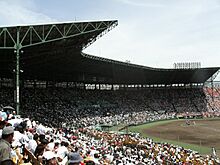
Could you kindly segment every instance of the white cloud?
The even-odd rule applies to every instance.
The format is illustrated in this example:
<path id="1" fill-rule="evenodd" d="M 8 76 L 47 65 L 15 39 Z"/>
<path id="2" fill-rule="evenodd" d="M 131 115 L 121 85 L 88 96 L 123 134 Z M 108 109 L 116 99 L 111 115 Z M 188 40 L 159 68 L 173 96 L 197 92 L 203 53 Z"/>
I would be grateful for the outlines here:
<path id="1" fill-rule="evenodd" d="M 161 3 L 155 3 L 155 0 L 154 3 L 149 3 L 149 1 L 143 0 L 117 0 L 125 4 L 132 5 L 132 6 L 145 7 L 157 7 L 161 8 L 166 6 L 168 6 Z"/>
<path id="2" fill-rule="evenodd" d="M 34 5 L 34 1 L 30 0 L 13 0 L 13 2 L 11 1 L 5 0 L 1 0 L 0 3 L 1 8 L 0 13 L 1 16 L 0 23 L 1 26 L 15 25 L 28 24 L 40 23 L 51 22 L 55 21 L 55 20 L 39 12 L 34 12 L 35 7 Z"/>
<path id="3" fill-rule="evenodd" d="M 133 63 L 154 67 L 161 67 L 168 68 L 172 67 L 174 62 L 201 62 L 203 67 L 220 66 L 218 59 L 220 50 L 219 46 L 220 42 L 220 33 L 218 30 L 220 23 L 218 18 L 220 14 L 219 11 L 219 5 L 218 1 L 214 1 L 210 2 L 206 0 L 174 1 L 157 1 L 116 0 L 135 6 L 151 6 L 154 10 L 147 11 L 149 10 L 139 8 L 134 11 L 133 19 L 119 20 L 119 25 L 111 32 L 86 49 L 86 52 L 96 55 L 122 61 L 129 60 Z M 149 5 L 150 3 L 154 5 Z"/>

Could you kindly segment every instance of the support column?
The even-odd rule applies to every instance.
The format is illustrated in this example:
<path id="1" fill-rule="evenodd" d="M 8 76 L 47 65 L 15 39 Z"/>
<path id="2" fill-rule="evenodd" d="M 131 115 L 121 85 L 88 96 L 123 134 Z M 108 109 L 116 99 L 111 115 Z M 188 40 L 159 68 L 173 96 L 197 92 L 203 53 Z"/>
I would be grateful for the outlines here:
<path id="1" fill-rule="evenodd" d="M 20 31 L 18 30 L 20 30 L 18 26 L 17 33 L 17 41 L 15 46 L 16 58 L 16 66 L 15 70 L 16 78 L 15 76 L 16 80 L 16 87 L 15 85 L 16 91 L 15 93 L 16 97 L 15 97 L 16 111 L 17 115 L 21 114 L 20 113 L 20 52 L 21 46 L 19 38 L 20 36 L 19 37 Z"/>
<path id="2" fill-rule="evenodd" d="M 20 70 L 19 72 L 20 68 L 19 70 L 19 49 L 17 49 L 16 52 L 16 111 L 18 116 L 20 112 L 19 111 L 20 103 L 20 99 L 19 96 L 20 98 L 19 92 L 20 94 L 20 90 L 19 77 L 20 75 L 19 74 Z"/>

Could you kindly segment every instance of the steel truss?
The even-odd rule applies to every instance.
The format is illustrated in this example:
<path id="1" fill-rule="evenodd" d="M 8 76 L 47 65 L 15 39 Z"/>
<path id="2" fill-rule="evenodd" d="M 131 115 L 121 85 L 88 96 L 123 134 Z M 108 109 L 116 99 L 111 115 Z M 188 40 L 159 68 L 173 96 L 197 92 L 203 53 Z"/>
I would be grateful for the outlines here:
<path id="1" fill-rule="evenodd" d="M 54 24 L 36 25 L 22 26 L 8 27 L 4 27 L 0 28 L 0 50 L 6 49 L 10 49 L 14 50 L 16 57 L 16 65 L 15 69 L 16 79 L 16 84 L 15 101 L 17 114 L 19 114 L 20 98 L 19 100 L 20 94 L 20 84 L 19 86 L 20 78 L 19 80 L 20 72 L 20 54 L 23 50 L 21 49 L 28 47 L 34 46 L 46 43 L 62 40 L 66 40 L 80 35 L 84 35 L 89 33 L 98 32 L 98 34 L 93 36 L 89 41 L 82 45 L 82 49 L 84 49 L 90 45 L 109 31 L 113 29 L 113 28 L 119 24 L 117 20 L 112 21 L 105 21 L 89 22 L 67 23 Z"/>

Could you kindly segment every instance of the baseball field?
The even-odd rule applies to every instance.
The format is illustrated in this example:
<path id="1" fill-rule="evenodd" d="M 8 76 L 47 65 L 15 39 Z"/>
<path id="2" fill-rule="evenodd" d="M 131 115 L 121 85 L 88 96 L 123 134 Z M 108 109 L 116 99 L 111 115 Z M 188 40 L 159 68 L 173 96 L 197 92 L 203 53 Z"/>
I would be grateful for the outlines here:
<path id="1" fill-rule="evenodd" d="M 137 132 L 141 133 L 142 136 L 149 137 L 154 139 L 154 141 L 161 142 L 166 142 L 174 144 L 190 149 L 197 151 L 201 154 L 203 155 L 207 154 L 211 154 L 211 147 L 215 148 L 217 152 L 217 155 L 220 156 L 220 118 L 214 119 L 200 119 L 185 121 L 187 120 L 170 120 L 155 122 L 147 124 L 136 126 L 129 127 L 129 131 L 133 132 Z"/>

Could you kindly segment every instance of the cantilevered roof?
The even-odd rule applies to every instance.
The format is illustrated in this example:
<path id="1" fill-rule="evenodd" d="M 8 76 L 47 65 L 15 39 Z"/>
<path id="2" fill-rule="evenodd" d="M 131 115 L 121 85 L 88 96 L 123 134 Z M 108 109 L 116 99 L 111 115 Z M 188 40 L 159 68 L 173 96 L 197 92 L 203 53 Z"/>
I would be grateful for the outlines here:
<path id="1" fill-rule="evenodd" d="M 203 83 L 207 80 L 220 69 L 219 67 L 206 68 L 184 69 L 171 69 L 155 68 L 144 66 L 127 63 L 113 60 L 94 56 L 82 53 L 85 63 L 95 66 L 95 67 L 89 69 L 91 75 L 92 71 L 94 75 L 100 75 L 98 81 L 97 78 L 93 78 L 99 82 L 104 79 L 102 74 L 97 72 L 100 70 L 107 71 L 104 73 L 105 77 L 105 81 L 109 82 L 113 81 L 113 83 L 122 84 L 126 82 L 126 84 L 180 84 L 199 83 Z"/>
<path id="2" fill-rule="evenodd" d="M 111 21 L 104 21 L 82 22 L 61 23 L 53 24 L 31 25 L 22 26 L 0 27 L 0 49 L 14 49 L 16 45 L 17 41 L 18 43 L 19 41 L 21 49 L 22 48 L 30 47 L 41 44 L 49 43 L 62 40 L 63 42 L 69 39 L 72 41 L 75 37 L 80 36 L 80 41 L 82 41 L 78 43 L 74 43 L 74 44 L 85 48 L 87 46 L 94 42 L 98 36 L 101 36 L 116 26 L 117 26 L 118 22 L 117 20 L 113 20 Z"/>
<path id="3" fill-rule="evenodd" d="M 49 79 L 53 80 L 60 79 L 65 80 L 65 76 L 69 77 L 70 75 L 74 74 L 71 69 L 73 66 L 80 65 L 78 59 L 80 58 L 82 50 L 91 44 L 97 39 L 112 29 L 119 23 L 117 20 L 105 21 L 81 22 L 50 24 L 34 25 L 24 26 L 2 27 L 0 29 L 0 77 L 13 78 L 13 71 L 15 67 L 15 60 L 16 55 L 14 51 L 18 46 L 22 50 L 20 54 L 20 69 L 24 71 L 21 75 L 26 79 Z"/>
<path id="4" fill-rule="evenodd" d="M 89 55 L 84 53 L 82 53 L 83 49 L 90 45 L 98 38 L 113 28 L 119 23 L 115 20 L 111 21 L 82 22 L 72 23 L 49 24 L 41 25 L 18 26 L 12 27 L 4 27 L 0 28 L 0 78 L 13 78 L 15 63 L 15 55 L 14 51 L 17 46 L 21 47 L 20 62 L 20 69 L 24 71 L 21 74 L 21 79 L 55 81 L 66 81 L 90 83 L 102 83 L 125 84 L 158 84 L 203 83 L 219 70 L 219 68 L 179 69 L 160 69 L 137 65 Z M 110 42 L 108 46 L 112 46 Z"/>

